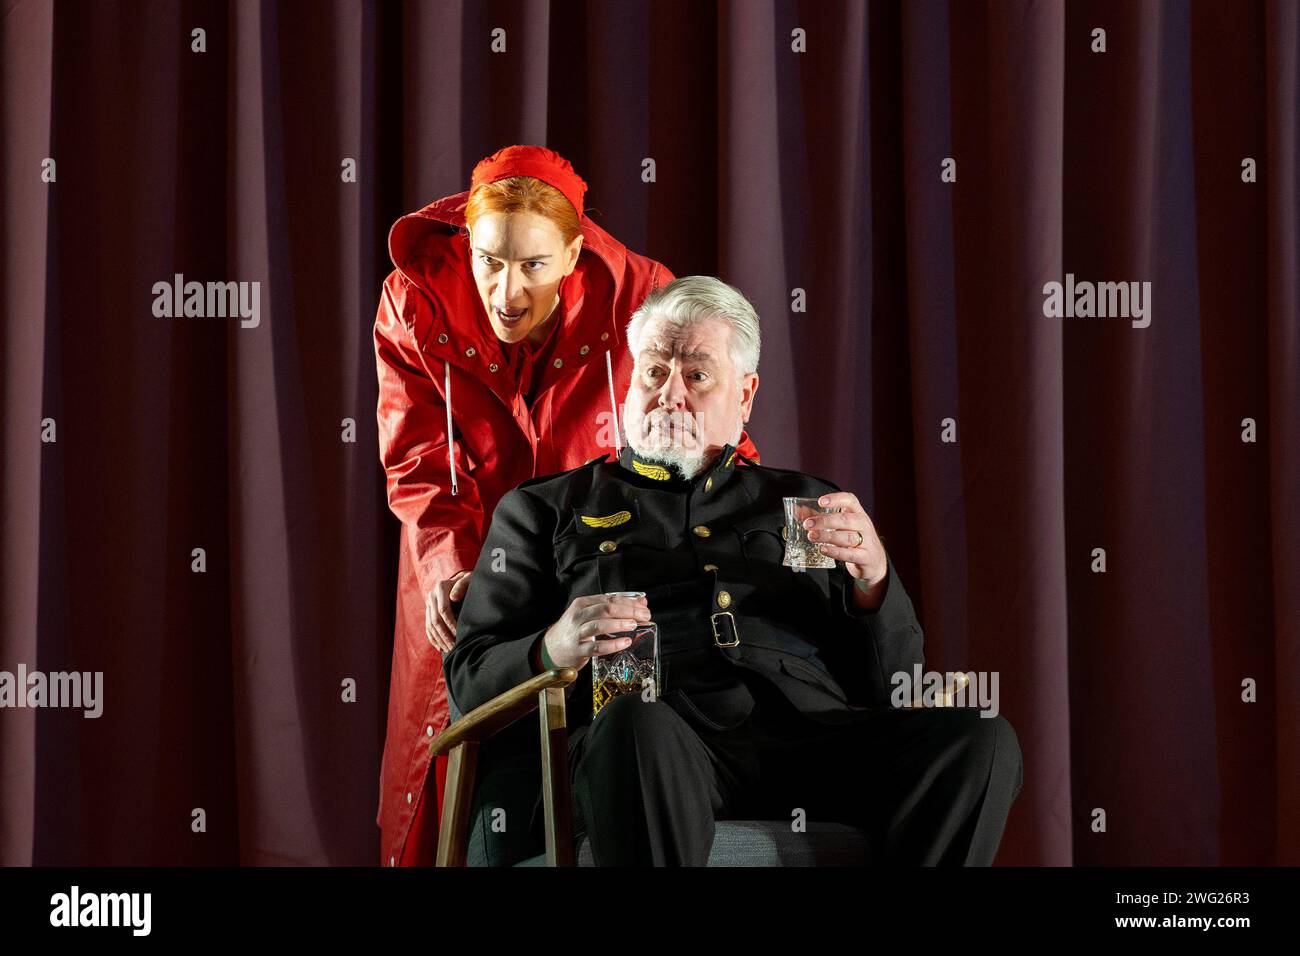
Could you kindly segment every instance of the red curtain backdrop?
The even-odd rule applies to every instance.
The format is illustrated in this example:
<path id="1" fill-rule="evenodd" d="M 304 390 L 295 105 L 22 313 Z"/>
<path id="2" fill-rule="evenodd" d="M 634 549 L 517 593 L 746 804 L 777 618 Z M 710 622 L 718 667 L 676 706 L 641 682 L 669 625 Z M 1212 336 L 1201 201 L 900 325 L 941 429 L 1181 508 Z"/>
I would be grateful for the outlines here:
<path id="1" fill-rule="evenodd" d="M 643 2 L 103 2 L 0 0 L 3 67 L 2 228 L 3 522 L 0 669 L 103 671 L 104 713 L 0 709 L 0 864 L 375 864 L 375 813 L 391 647 L 397 538 L 377 459 L 372 327 L 395 217 L 465 187 L 474 162 L 511 142 L 550 145 L 589 181 L 592 216 L 621 240 L 676 272 L 718 274 L 752 298 L 765 324 L 753 435 L 766 464 L 818 473 L 857 493 L 882 532 L 925 625 L 928 668 L 998 671 L 1001 707 L 1020 735 L 1026 774 L 998 859 L 1007 864 L 1300 864 L 1300 372 L 1297 222 L 1298 6 L 1290 0 L 1259 2 Z M 261 282 L 261 321 L 154 317 L 152 287 L 173 277 Z M 1044 316 L 1043 284 L 1077 280 L 1151 282 L 1151 322 Z M 45 418 L 55 419 L 57 442 L 40 441 Z M 191 50 L 193 29 L 206 30 L 206 53 Z"/>

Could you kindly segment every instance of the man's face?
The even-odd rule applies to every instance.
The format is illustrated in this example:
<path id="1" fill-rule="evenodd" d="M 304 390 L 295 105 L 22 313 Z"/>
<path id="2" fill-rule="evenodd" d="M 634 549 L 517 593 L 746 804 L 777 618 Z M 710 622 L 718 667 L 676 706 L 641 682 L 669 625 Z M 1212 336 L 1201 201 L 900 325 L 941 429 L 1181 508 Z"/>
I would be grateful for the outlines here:
<path id="1" fill-rule="evenodd" d="M 644 458 L 676 464 L 684 475 L 691 478 L 715 459 L 724 444 L 736 444 L 750 415 L 758 381 L 757 373 L 740 374 L 732 361 L 729 348 L 730 326 L 723 318 L 709 318 L 683 329 L 674 329 L 657 316 L 649 317 L 642 328 L 624 411 L 624 425 L 629 445 Z"/>
<path id="2" fill-rule="evenodd" d="M 492 213 L 477 218 L 470 237 L 474 279 L 495 335 L 503 342 L 513 344 L 542 331 L 541 327 L 557 305 L 559 282 L 575 268 L 582 243 L 580 234 L 567 247 L 559 230 L 550 219 L 532 212 L 519 212 L 511 214 Z"/>

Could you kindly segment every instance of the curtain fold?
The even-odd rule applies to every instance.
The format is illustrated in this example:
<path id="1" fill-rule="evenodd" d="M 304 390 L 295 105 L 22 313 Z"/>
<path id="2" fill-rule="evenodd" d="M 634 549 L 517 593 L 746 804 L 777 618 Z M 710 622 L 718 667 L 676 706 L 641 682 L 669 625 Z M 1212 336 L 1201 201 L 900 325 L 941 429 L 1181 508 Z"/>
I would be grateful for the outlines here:
<path id="1" fill-rule="evenodd" d="M 1273 662 L 1261 661 L 1260 672 L 1272 678 L 1277 749 L 1263 765 L 1274 767 L 1277 829 L 1273 839 L 1281 861 L 1294 865 L 1300 858 L 1300 706 L 1300 546 L 1300 451 L 1296 440 L 1300 433 L 1300 205 L 1297 194 L 1300 176 L 1300 9 L 1284 0 L 1270 0 L 1265 9 L 1266 132 L 1263 136 L 1269 166 L 1266 244 L 1268 304 L 1267 313 L 1267 395 L 1258 395 L 1258 405 L 1270 419 L 1272 440 L 1268 444 L 1268 504 L 1272 534 L 1267 551 L 1252 540 L 1249 557 L 1255 567 L 1272 566 L 1272 620 L 1257 612 L 1253 644 L 1265 646 L 1266 628 L 1271 622 L 1274 642 Z"/>

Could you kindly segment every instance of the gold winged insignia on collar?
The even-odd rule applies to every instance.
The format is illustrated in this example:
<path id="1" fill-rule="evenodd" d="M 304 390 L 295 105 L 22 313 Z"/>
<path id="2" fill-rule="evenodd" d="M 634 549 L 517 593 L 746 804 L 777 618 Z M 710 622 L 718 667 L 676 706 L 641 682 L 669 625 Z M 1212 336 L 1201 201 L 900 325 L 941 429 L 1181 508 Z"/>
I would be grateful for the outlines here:
<path id="1" fill-rule="evenodd" d="M 639 474 L 652 479 L 665 481 L 671 479 L 671 474 L 667 468 L 661 465 L 644 463 L 634 458 L 632 462 L 633 469 Z"/>
<path id="2" fill-rule="evenodd" d="M 606 516 L 593 516 L 581 515 L 581 519 L 586 525 L 597 528 L 607 528 L 616 527 L 629 521 L 632 517 L 630 511 L 625 510 Z"/>

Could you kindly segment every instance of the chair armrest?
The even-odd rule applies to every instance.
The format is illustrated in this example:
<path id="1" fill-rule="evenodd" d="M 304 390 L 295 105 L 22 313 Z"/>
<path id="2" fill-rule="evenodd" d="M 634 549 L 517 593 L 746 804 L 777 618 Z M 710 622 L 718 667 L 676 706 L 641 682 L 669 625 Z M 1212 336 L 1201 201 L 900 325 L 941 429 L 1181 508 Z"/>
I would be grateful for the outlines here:
<path id="1" fill-rule="evenodd" d="M 556 668 L 539 674 L 484 703 L 456 721 L 430 743 L 430 756 L 446 755 L 461 742 L 472 741 L 478 743 L 487 740 L 520 718 L 534 711 L 538 707 L 540 691 L 553 687 L 564 688 L 578 678 L 575 668 Z"/>
<path id="2" fill-rule="evenodd" d="M 479 745 L 522 717 L 537 709 L 539 715 L 544 823 L 547 858 L 549 866 L 574 866 L 564 689 L 578 677 L 576 668 L 550 669 L 508 690 L 457 720 L 429 744 L 431 757 L 449 755 L 448 768 L 435 866 L 465 866 L 468 841 L 470 800 L 474 785 Z"/>

